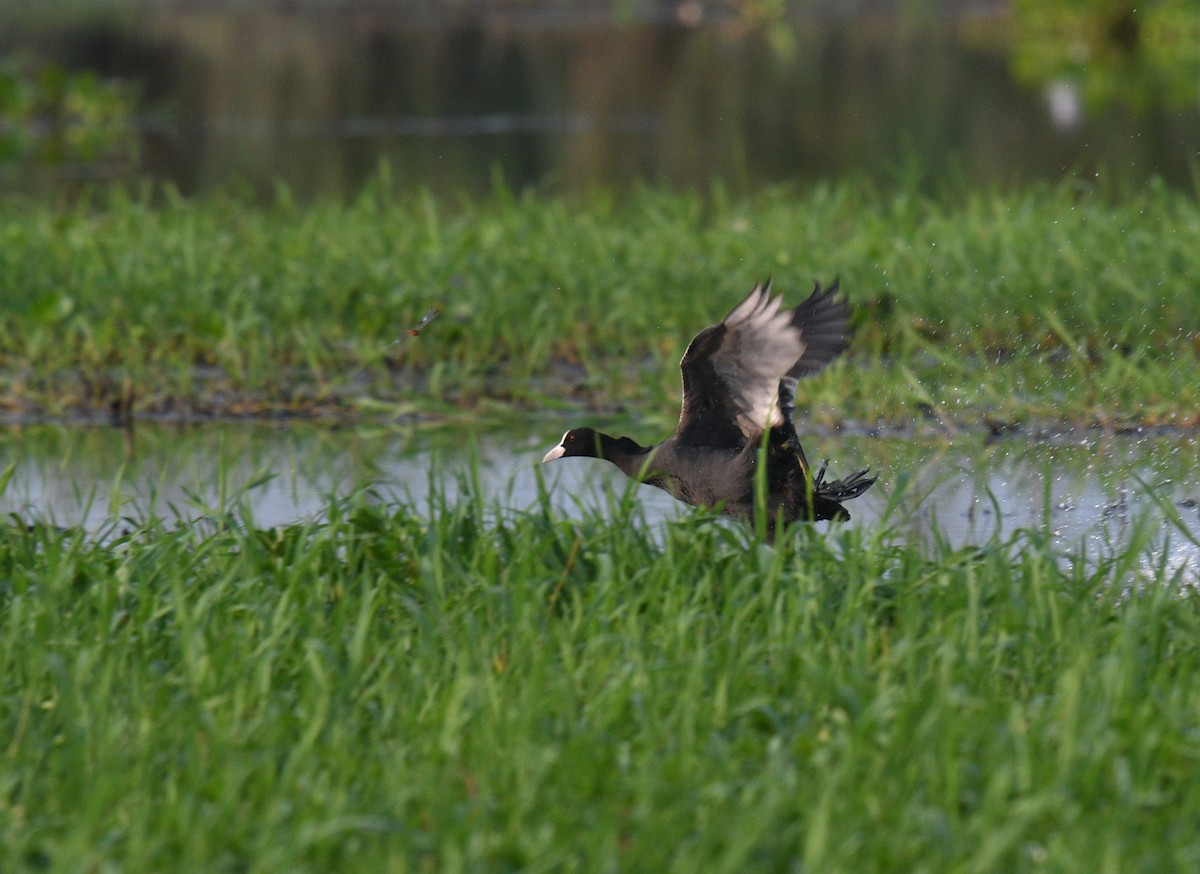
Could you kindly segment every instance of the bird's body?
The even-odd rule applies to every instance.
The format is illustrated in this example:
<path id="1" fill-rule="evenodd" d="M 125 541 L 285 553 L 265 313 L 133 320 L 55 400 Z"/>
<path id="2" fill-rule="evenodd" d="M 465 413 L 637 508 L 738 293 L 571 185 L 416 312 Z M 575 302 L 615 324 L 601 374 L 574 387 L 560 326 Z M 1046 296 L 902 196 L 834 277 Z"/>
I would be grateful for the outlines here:
<path id="1" fill-rule="evenodd" d="M 626 437 L 614 438 L 587 428 L 571 429 L 543 461 L 570 456 L 601 457 L 613 463 L 629 477 L 660 488 L 685 503 L 718 509 L 726 515 L 750 521 L 754 515 L 756 471 L 761 454 L 766 463 L 766 507 L 769 518 L 785 522 L 850 518 L 841 502 L 861 495 L 875 481 L 862 471 L 839 481 L 825 481 L 823 468 L 814 474 L 808 465 L 791 417 L 796 379 L 819 371 L 848 346 L 849 306 L 836 295 L 838 283 L 824 291 L 818 283 L 812 295 L 793 310 L 781 310 L 780 298 L 771 298 L 769 282 L 758 286 L 719 323 L 704 329 L 693 339 L 681 361 L 684 402 L 675 435 L 655 447 L 645 447 Z"/>

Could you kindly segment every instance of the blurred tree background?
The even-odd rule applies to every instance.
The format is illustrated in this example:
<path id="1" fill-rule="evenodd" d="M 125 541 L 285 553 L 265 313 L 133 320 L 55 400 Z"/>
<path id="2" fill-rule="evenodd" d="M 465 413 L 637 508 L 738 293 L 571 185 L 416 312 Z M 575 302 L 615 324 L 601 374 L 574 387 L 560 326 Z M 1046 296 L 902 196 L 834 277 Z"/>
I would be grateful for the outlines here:
<path id="1" fill-rule="evenodd" d="M 1154 176 L 1181 187 L 1194 184 L 1200 128 L 1200 4 L 1187 0 L 1136 3 L 1125 0 L 919 0 L 847 3 L 758 0 L 414 2 L 410 0 L 313 0 L 309 2 L 109 2 L 6 5 L 0 16 L 0 180 L 7 190 L 44 191 L 90 179 L 160 178 L 189 193 L 235 184 L 268 195 L 281 181 L 300 197 L 353 192 L 386 159 L 399 183 L 451 194 L 480 194 L 500 176 L 510 185 L 547 185 L 566 191 L 625 186 L 631 180 L 704 187 L 715 180 L 738 188 L 857 172 L 883 179 L 917 173 L 928 184 L 1000 185 L 1072 174 L 1136 185 Z"/>
<path id="2" fill-rule="evenodd" d="M 133 86 L 119 79 L 103 78 L 92 70 L 70 71 L 58 62 L 34 63 L 26 59 L 18 60 L 11 56 L 0 60 L 0 166 L 11 174 L 37 172 L 39 168 L 51 168 L 56 176 L 102 173 L 106 175 L 127 173 L 136 165 L 137 136 L 133 121 L 137 103 Z"/>

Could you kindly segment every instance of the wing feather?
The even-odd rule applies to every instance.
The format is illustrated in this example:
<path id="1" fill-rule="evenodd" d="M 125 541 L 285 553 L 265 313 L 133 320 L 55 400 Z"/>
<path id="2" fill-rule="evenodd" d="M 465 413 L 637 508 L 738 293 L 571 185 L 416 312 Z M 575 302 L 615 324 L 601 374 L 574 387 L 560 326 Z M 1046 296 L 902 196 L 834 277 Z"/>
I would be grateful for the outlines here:
<path id="1" fill-rule="evenodd" d="M 701 331 L 693 340 L 682 358 L 683 402 L 677 440 L 692 445 L 737 448 L 783 421 L 778 394 L 781 377 L 802 377 L 819 371 L 846 347 L 849 311 L 845 301 L 834 296 L 839 285 L 835 282 L 826 292 L 818 283 L 812 295 L 795 309 L 782 309 L 782 297 L 771 297 L 771 280 L 757 285 L 722 321 Z"/>

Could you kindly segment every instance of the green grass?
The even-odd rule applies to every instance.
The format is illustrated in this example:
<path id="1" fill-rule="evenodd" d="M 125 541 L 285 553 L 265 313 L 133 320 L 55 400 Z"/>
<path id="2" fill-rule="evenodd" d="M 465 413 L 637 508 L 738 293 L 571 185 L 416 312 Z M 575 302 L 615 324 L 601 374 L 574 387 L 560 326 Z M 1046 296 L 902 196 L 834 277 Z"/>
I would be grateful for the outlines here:
<path id="1" fill-rule="evenodd" d="M 628 499 L 564 520 L 543 498 L 525 513 L 493 507 L 468 479 L 452 502 L 435 482 L 430 506 L 381 506 L 362 497 L 331 505 L 326 519 L 262 531 L 245 512 L 217 506 L 203 522 L 118 521 L 99 535 L 12 520 L 0 526 L 0 870 L 433 871 L 1162 871 L 1200 868 L 1200 614 L 1196 569 L 1176 562 L 1166 538 L 1191 539 L 1169 494 L 1158 502 L 1169 525 L 1136 524 L 1086 558 L 1066 556 L 1045 530 L 1023 530 L 966 550 L 910 536 L 903 482 L 917 448 L 901 440 L 882 450 L 894 521 L 800 531 L 775 551 L 698 512 L 653 529 Z M 678 395 L 676 361 L 686 341 L 768 272 L 795 301 L 815 276 L 839 275 L 861 314 L 852 359 L 806 386 L 806 415 L 819 422 L 1033 420 L 1196 424 L 1200 211 L 1193 197 L 1156 187 L 1115 196 L 1060 187 L 930 200 L 847 181 L 803 193 L 779 188 L 748 200 L 653 191 L 579 201 L 504 193 L 455 205 L 393 193 L 385 177 L 353 202 L 254 206 L 237 196 L 98 195 L 71 207 L 0 201 L 0 406 L 22 415 L 106 411 L 132 399 L 134 414 L 181 411 L 494 416 L 536 408 L 635 407 L 648 434 L 670 425 Z M 60 466 L 89 453 L 76 437 L 53 430 L 12 434 L 11 449 Z M 1149 491 L 1194 472 L 1194 442 L 1170 453 L 1176 468 L 1127 463 L 1128 477 Z M 137 430 L 130 475 L 150 469 L 157 442 L 191 444 Z M 420 336 L 386 347 L 436 301 L 446 313 Z M 328 433 L 331 451 L 358 457 L 357 437 Z M 1063 446 L 1044 450 L 1051 463 L 1093 465 Z M 998 444 L 978 466 L 1002 464 L 1009 444 Z M 110 450 L 127 435 L 93 433 Z"/>
<path id="2" fill-rule="evenodd" d="M 352 201 L 297 205 L 284 191 L 267 207 L 230 194 L 189 201 L 167 192 L 97 193 L 69 208 L 7 198 L 0 205 L 0 404 L 15 413 L 67 415 L 133 404 L 134 413 L 189 412 L 423 413 L 486 415 L 559 405 L 628 406 L 667 413 L 678 396 L 677 358 L 693 333 L 724 314 L 759 279 L 771 274 L 793 302 L 808 292 L 812 279 L 838 276 L 858 311 L 858 334 L 848 363 L 807 387 L 801 402 L 818 421 L 907 421 L 920 415 L 953 422 L 1059 420 L 1124 424 L 1197 423 L 1200 304 L 1200 207 L 1193 196 L 1157 186 L 1118 195 L 1063 186 L 930 198 L 847 180 L 806 191 L 778 188 L 750 198 L 643 190 L 618 198 L 598 194 L 579 200 L 498 190 L 487 200 L 447 204 L 427 196 L 395 194 L 386 174 Z M 446 312 L 421 335 L 389 348 L 435 302 Z"/>
<path id="3" fill-rule="evenodd" d="M 803 532 L 777 551 L 747 542 L 745 532 L 693 515 L 654 533 L 627 500 L 568 524 L 543 501 L 528 512 L 500 514 L 467 485 L 464 498 L 411 509 L 353 501 L 330 508 L 330 519 L 264 532 L 233 513 L 207 525 L 147 525 L 98 539 L 45 527 L 0 527 L 0 867 L 4 870 L 193 870 L 1066 871 L 1190 871 L 1200 864 L 1200 619 L 1195 572 L 1166 569 L 1158 536 L 1143 530 L 1119 551 L 1068 561 L 1031 530 L 969 550 L 909 545 L 887 525 Z"/>

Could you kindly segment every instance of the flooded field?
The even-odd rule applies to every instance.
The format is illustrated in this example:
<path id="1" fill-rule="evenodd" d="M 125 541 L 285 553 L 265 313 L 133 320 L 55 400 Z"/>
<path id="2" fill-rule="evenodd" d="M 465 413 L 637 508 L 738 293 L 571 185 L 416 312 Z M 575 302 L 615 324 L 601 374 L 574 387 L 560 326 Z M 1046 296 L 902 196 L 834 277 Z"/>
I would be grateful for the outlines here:
<path id="1" fill-rule="evenodd" d="M 0 869 L 89 870 L 100 846 L 118 869 L 403 870 L 559 868 L 672 871 L 776 872 L 816 857 L 806 870 L 1004 870 L 1147 870 L 1187 870 L 1199 847 L 1194 836 L 1196 721 L 1200 692 L 1198 434 L 1014 436 L 988 444 L 981 430 L 927 437 L 810 435 L 807 454 L 840 474 L 870 463 L 880 483 L 852 504 L 853 522 L 796 532 L 796 550 L 754 543 L 740 526 L 682 507 L 596 459 L 539 462 L 565 425 L 543 414 L 515 428 L 214 424 L 186 427 L 0 429 L 1 511 L 18 514 L 0 529 L 0 677 L 11 793 L 31 814 L 0 842 Z M 811 856 L 812 808 L 830 810 L 831 857 Z M 1020 846 L 986 855 L 987 836 L 1008 830 Z M 766 847 L 731 859 L 726 847 L 741 835 Z M 503 844 L 524 823 L 546 823 L 543 836 Z M 596 425 L 650 439 L 656 428 L 596 421 Z M 24 524 L 37 518 L 87 526 L 87 533 Z M 464 856 L 478 834 L 505 851 Z M 330 503 L 365 487 L 376 505 Z M 300 518 L 316 523 L 261 531 Z M 163 523 L 136 529 L 148 513 Z"/>
<path id="2" fill-rule="evenodd" d="M 0 466 L 12 468 L 11 477 L 0 499 L 0 512 L 101 533 L 154 515 L 169 521 L 194 521 L 222 508 L 241 506 L 256 526 L 269 527 L 321 516 L 332 500 L 369 488 L 372 500 L 415 506 L 420 513 L 429 512 L 431 490 L 452 498 L 464 489 L 477 490 L 500 512 L 522 512 L 539 502 L 539 483 L 544 482 L 553 506 L 566 517 L 579 518 L 586 510 L 604 511 L 607 501 L 631 487 L 613 466 L 585 458 L 542 467 L 539 460 L 563 430 L 559 423 L 540 425 L 532 431 L 299 426 L 260 424 L 139 427 L 132 436 L 116 428 L 37 426 L 0 430 Z M 841 475 L 867 465 L 880 477 L 877 486 L 851 505 L 854 526 L 892 529 L 898 536 L 922 540 L 945 538 L 958 547 L 1008 539 L 1020 530 L 1046 533 L 1063 554 L 1102 557 L 1137 536 L 1170 566 L 1200 566 L 1200 478 L 1200 439 L 1193 435 L 1137 436 L 1082 432 L 1036 441 L 1022 437 L 987 444 L 979 434 L 934 438 L 817 436 L 808 442 L 812 460 L 830 459 L 830 474 Z M 661 525 L 691 511 L 654 488 L 634 486 L 649 525 Z"/>

